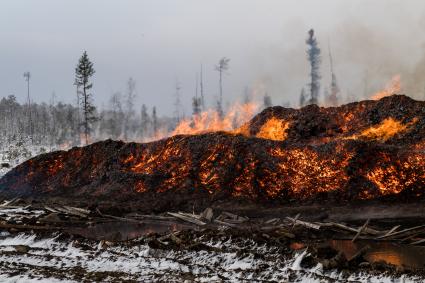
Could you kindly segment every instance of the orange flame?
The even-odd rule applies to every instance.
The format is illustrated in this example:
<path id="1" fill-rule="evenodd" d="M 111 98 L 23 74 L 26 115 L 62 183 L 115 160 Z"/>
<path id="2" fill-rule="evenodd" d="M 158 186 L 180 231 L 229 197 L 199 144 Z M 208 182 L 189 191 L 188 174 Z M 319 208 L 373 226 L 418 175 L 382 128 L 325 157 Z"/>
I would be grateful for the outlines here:
<path id="1" fill-rule="evenodd" d="M 290 127 L 290 123 L 280 119 L 273 117 L 272 117 L 261 127 L 259 132 L 256 135 L 256 137 L 278 141 L 282 141 L 286 139 L 287 135 L 286 130 Z"/>
<path id="2" fill-rule="evenodd" d="M 223 118 L 221 118 L 217 111 L 211 110 L 206 111 L 194 116 L 192 119 L 186 119 L 182 121 L 178 124 L 176 128 L 171 134 L 172 136 L 182 134 L 191 135 L 209 132 L 220 131 L 233 131 L 235 128 L 248 121 L 255 113 L 257 111 L 258 105 L 254 103 L 247 103 L 242 105 L 238 104 L 233 105 Z"/>
<path id="3" fill-rule="evenodd" d="M 384 97 L 392 95 L 398 92 L 400 92 L 401 88 L 401 76 L 396 74 L 386 86 L 385 89 L 378 92 L 374 94 L 371 98 L 373 100 L 378 100 Z"/>
<path id="4" fill-rule="evenodd" d="M 417 118 L 414 118 L 412 121 L 405 124 L 392 118 L 388 118 L 384 120 L 378 125 L 369 128 L 361 132 L 358 136 L 367 139 L 372 139 L 384 142 L 390 139 L 399 134 L 407 131 L 411 126 L 417 122 Z"/>

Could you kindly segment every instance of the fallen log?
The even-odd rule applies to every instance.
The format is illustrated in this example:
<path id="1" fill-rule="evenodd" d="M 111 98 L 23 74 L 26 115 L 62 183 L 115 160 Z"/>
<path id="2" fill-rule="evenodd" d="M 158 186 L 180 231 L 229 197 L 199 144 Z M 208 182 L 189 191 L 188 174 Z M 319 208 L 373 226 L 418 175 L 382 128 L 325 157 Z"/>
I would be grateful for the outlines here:
<path id="1" fill-rule="evenodd" d="M 201 226 L 206 225 L 206 223 L 202 221 L 195 217 L 189 216 L 190 214 L 189 215 L 184 213 L 177 213 L 167 212 L 167 214 L 172 216 L 178 219 L 195 224 Z"/>
<path id="2" fill-rule="evenodd" d="M 294 222 L 293 227 L 297 224 L 304 226 L 308 228 L 313 228 L 311 229 L 319 230 L 321 227 L 321 225 L 316 224 L 304 221 L 298 220 L 294 218 L 288 217 L 285 218 Z"/>
<path id="3" fill-rule="evenodd" d="M 360 227 L 357 233 L 353 238 L 351 241 L 354 242 L 355 242 L 355 241 L 361 234 L 365 229 L 366 227 L 369 223 L 370 219 L 367 219 L 367 220 L 363 225 L 361 228 Z"/>
<path id="4" fill-rule="evenodd" d="M 111 215 L 104 214 L 99 211 L 99 209 L 96 209 L 96 211 L 100 216 L 113 219 L 122 221 L 138 223 L 144 223 L 141 221 L 129 218 L 119 217 Z"/>
<path id="5" fill-rule="evenodd" d="M 214 214 L 213 209 L 209 207 L 205 209 L 201 214 L 201 218 L 202 218 L 210 222 L 212 221 Z"/>
<path id="6" fill-rule="evenodd" d="M 0 206 L 1 207 L 3 207 L 11 205 L 18 200 L 18 197 L 17 197 L 13 198 L 13 199 L 9 201 L 5 200 L 2 205 L 1 203 Z"/>
<path id="7" fill-rule="evenodd" d="M 391 234 L 397 230 L 401 225 L 397 225 L 395 226 L 387 232 L 384 236 L 390 235 Z"/>

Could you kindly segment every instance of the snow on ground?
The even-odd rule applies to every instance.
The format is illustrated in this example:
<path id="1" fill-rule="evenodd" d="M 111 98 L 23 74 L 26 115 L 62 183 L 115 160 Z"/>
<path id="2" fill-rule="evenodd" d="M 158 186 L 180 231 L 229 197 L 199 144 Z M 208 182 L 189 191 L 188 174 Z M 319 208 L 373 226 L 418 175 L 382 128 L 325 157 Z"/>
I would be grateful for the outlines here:
<path id="1" fill-rule="evenodd" d="M 21 233 L 13 235 L 9 234 L 0 235 L 0 282 L 62 282 L 131 280 L 147 282 L 158 281 L 165 282 L 220 282 L 224 281 L 231 282 L 327 282 L 331 281 L 341 282 L 423 282 L 418 278 L 407 277 L 396 279 L 383 275 L 349 274 L 342 272 L 323 272 L 320 265 L 310 269 L 303 268 L 300 264 L 307 251 L 302 251 L 292 258 L 283 258 L 278 249 L 265 250 L 265 246 L 252 243 L 252 241 L 240 241 L 226 240 L 215 242 L 207 241 L 203 243 L 208 249 L 195 250 L 185 249 L 154 249 L 140 241 L 135 241 L 131 244 L 125 243 L 109 246 L 104 243 L 69 240 L 65 240 L 58 234 L 52 237 L 41 238 L 34 235 Z"/>
<path id="2" fill-rule="evenodd" d="M 43 153 L 51 152 L 52 151 L 58 150 L 61 148 L 55 147 L 46 146 L 38 145 L 32 145 L 29 143 L 19 143 L 18 143 L 0 147 L 0 179 L 4 175 L 14 167 L 31 158 Z M 2 165 L 4 164 L 8 164 L 8 166 Z M 66 149 L 65 147 L 61 149 Z"/>

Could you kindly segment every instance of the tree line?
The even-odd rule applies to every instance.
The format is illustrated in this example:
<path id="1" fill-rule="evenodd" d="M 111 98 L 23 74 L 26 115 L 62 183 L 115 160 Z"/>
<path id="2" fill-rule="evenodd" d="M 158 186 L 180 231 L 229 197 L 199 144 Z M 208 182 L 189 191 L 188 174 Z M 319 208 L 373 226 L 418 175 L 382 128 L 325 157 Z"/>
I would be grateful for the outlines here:
<path id="1" fill-rule="evenodd" d="M 25 71 L 24 76 L 27 83 L 28 91 L 26 103 L 22 104 L 18 103 L 15 96 L 11 95 L 0 100 L 0 122 L 1 142 L 8 144 L 15 142 L 28 142 L 56 147 L 62 145 L 70 146 L 85 144 L 107 138 L 138 141 L 145 141 L 160 136 L 173 130 L 183 117 L 180 95 L 181 86 L 176 80 L 175 93 L 175 111 L 173 117 L 157 117 L 157 110 L 155 106 L 150 109 L 144 104 L 139 108 L 135 105 L 136 95 L 136 83 L 132 78 L 128 79 L 125 93 L 117 92 L 112 94 L 107 107 L 100 110 L 96 108 L 91 90 L 93 86 L 92 78 L 95 73 L 94 64 L 89 60 L 88 53 L 84 51 L 75 68 L 76 105 L 56 101 L 53 94 L 50 103 L 32 103 L 30 97 L 30 73 Z M 310 65 L 309 82 L 301 91 L 300 98 L 300 106 L 311 104 L 318 104 L 320 91 L 320 76 L 321 51 L 313 29 L 310 29 L 306 40 L 307 48 L 307 58 Z M 223 100 L 224 92 L 223 88 L 224 75 L 230 67 L 230 58 L 222 57 L 214 68 L 218 75 L 218 95 L 214 109 L 221 118 L 224 114 Z M 192 98 L 192 116 L 195 117 L 205 110 L 205 92 L 203 82 L 203 65 L 196 77 L 195 92 Z M 325 103 L 332 106 L 338 105 L 339 89 L 333 67 L 332 55 L 329 48 L 331 79 L 330 87 L 324 89 Z M 266 92 L 263 97 L 263 107 L 269 107 L 273 105 L 271 98 Z M 244 102 L 250 102 L 249 95 L 246 90 Z"/>

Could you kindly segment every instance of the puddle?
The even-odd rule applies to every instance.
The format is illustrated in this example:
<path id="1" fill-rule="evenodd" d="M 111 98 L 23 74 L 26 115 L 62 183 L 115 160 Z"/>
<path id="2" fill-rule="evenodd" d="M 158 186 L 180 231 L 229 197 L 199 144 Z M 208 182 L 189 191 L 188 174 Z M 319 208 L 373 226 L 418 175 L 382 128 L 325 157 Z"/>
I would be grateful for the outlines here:
<path id="1" fill-rule="evenodd" d="M 418 246 L 400 245 L 395 243 L 389 242 L 359 241 L 354 243 L 349 240 L 330 240 L 329 244 L 335 249 L 343 252 L 346 258 L 350 258 L 362 248 L 369 244 L 370 248 L 363 257 L 371 263 L 378 262 L 383 262 L 397 266 L 408 267 L 414 269 L 425 269 L 425 247 Z"/>
<path id="2" fill-rule="evenodd" d="M 168 233 L 193 228 L 192 226 L 175 223 L 160 222 L 156 223 L 143 223 L 121 222 L 113 222 L 101 223 L 85 228 L 72 228 L 68 230 L 69 233 L 79 235 L 89 239 L 100 240 L 121 241 L 134 239 L 147 234 L 156 233 Z"/>

